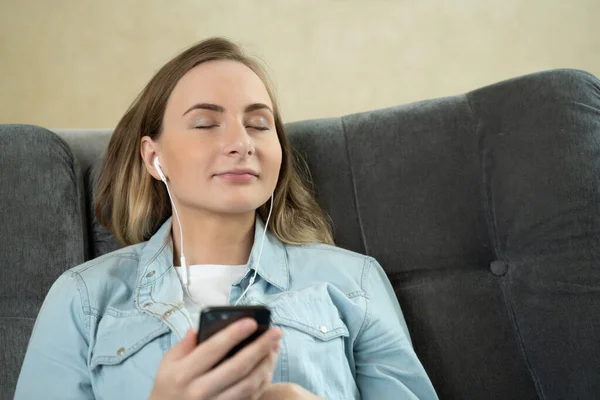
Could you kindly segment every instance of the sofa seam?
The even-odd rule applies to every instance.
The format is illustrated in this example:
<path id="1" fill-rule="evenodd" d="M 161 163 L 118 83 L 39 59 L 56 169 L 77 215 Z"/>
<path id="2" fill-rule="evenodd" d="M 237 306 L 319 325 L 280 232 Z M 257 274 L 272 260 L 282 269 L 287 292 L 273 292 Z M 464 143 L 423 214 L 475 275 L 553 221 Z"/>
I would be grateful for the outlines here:
<path id="1" fill-rule="evenodd" d="M 540 383 L 536 373 L 532 366 L 528 356 L 527 355 L 522 337 L 519 326 L 516 319 L 516 315 L 512 303 L 508 297 L 506 291 L 505 285 L 501 282 L 500 286 L 501 286 L 502 293 L 507 310 L 512 324 L 514 329 L 514 333 L 516 337 L 517 341 L 518 347 L 522 355 L 525 362 L 525 365 L 529 373 L 534 385 L 538 399 L 546 399 L 543 389 Z"/>
<path id="2" fill-rule="evenodd" d="M 348 161 L 353 192 L 354 202 L 356 212 L 358 220 L 360 233 L 364 251 L 367 256 L 369 253 L 366 241 L 362 219 L 360 211 L 356 185 L 355 178 L 354 170 L 350 154 L 347 131 L 345 121 L 345 117 L 341 118 L 342 131 L 344 139 L 344 143 L 346 152 L 346 156 Z"/>
<path id="3" fill-rule="evenodd" d="M 497 259 L 507 259 L 500 247 L 495 209 L 492 197 L 488 188 L 488 182 L 485 165 L 487 158 L 483 148 L 487 135 L 481 132 L 481 119 L 477 116 L 471 101 L 469 93 L 465 95 L 473 123 L 473 127 L 478 138 L 478 146 L 481 192 L 488 232 L 492 239 L 494 248 L 494 257 Z M 539 380 L 531 365 L 529 358 L 526 353 L 523 341 L 512 304 L 506 294 L 504 281 L 500 280 L 499 287 L 502 292 L 504 304 L 513 328 L 513 334 L 530 377 L 535 388 L 538 399 L 545 399 Z M 490 206 L 489 202 L 493 203 Z"/>
<path id="4" fill-rule="evenodd" d="M 464 96 L 469 110 L 470 116 L 472 123 L 472 128 L 478 140 L 479 170 L 479 180 L 481 188 L 480 192 L 483 205 L 488 233 L 491 237 L 494 250 L 494 257 L 499 258 L 502 252 L 501 252 L 499 243 L 498 232 L 495 215 L 495 208 L 490 206 L 489 202 L 490 194 L 487 185 L 487 179 L 485 165 L 487 157 L 486 156 L 483 147 L 486 138 L 485 134 L 481 133 L 481 120 L 477 115 L 471 101 L 469 93 Z"/>
<path id="5" fill-rule="evenodd" d="M 85 231 L 88 236 L 87 251 L 87 258 L 92 259 L 97 257 L 96 252 L 96 247 L 94 227 L 94 221 L 93 190 L 94 185 L 91 183 L 92 177 L 92 165 L 84 171 L 81 171 L 82 175 L 82 185 L 83 197 L 85 202 L 84 209 L 84 213 L 86 218 L 85 225 Z M 91 204 L 91 209 L 87 206 Z M 87 186 L 89 182 L 90 186 Z"/>

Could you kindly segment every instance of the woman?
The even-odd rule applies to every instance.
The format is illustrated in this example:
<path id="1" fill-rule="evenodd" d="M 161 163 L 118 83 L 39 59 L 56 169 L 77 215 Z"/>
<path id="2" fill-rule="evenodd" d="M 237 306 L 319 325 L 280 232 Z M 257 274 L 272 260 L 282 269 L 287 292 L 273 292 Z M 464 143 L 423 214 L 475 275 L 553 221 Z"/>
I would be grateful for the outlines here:
<path id="1" fill-rule="evenodd" d="M 116 127 L 111 138 L 98 184 L 95 211 L 97 217 L 126 247 L 69 270 L 57 280 L 49 292 L 36 322 L 17 386 L 16 398 L 106 399 L 314 399 L 318 396 L 330 399 L 367 399 L 436 398 L 435 391 L 413 350 L 398 302 L 382 268 L 371 258 L 334 247 L 327 219 L 296 171 L 273 91 L 260 65 L 227 40 L 216 38 L 199 43 L 167 63 L 151 80 Z M 257 328 L 252 320 L 239 321 L 197 346 L 194 328 L 203 305 L 264 304 L 272 310 L 272 328 L 233 357 L 214 367 L 225 354 Z"/>

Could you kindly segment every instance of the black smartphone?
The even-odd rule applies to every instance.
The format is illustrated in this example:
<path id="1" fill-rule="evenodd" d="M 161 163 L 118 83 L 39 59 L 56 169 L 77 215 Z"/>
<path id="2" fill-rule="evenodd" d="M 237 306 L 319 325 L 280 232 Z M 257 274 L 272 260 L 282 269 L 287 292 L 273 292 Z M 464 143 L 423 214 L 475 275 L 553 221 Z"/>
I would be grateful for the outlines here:
<path id="1" fill-rule="evenodd" d="M 247 345 L 252 342 L 269 329 L 270 323 L 271 312 L 269 308 L 265 306 L 221 306 L 217 307 L 208 307 L 202 310 L 199 320 L 198 337 L 198 345 L 210 337 L 231 324 L 243 318 L 252 318 L 257 322 L 258 326 L 257 330 L 251 335 L 233 348 L 219 363 L 231 357 Z"/>

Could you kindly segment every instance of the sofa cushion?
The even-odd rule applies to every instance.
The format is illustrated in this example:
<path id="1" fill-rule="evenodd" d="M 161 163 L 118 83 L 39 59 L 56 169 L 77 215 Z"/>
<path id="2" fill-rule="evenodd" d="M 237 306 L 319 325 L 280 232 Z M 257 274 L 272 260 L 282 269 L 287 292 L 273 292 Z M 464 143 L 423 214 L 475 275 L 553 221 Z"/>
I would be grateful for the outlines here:
<path id="1" fill-rule="evenodd" d="M 85 130 L 67 129 L 58 129 L 54 131 L 68 144 L 78 161 L 80 172 L 85 180 L 83 184 L 87 224 L 87 229 L 89 241 L 89 249 L 88 247 L 89 258 L 92 259 L 112 251 L 121 247 L 112 234 L 98 224 L 93 214 L 93 184 L 95 176 L 94 172 L 100 165 L 112 131 L 108 129 L 89 129 Z"/>
<path id="2" fill-rule="evenodd" d="M 0 280 L 0 366 L 0 393 L 8 393 L 12 396 L 27 344 L 36 316 L 50 286 L 63 271 L 86 260 L 86 240 L 84 208 L 79 170 L 70 149 L 57 135 L 45 129 L 24 125 L 0 125 L 0 147 L 2 151 L 0 162 L 0 253 L 2 276 Z"/>
<path id="3" fill-rule="evenodd" d="M 352 173 L 351 162 L 348 151 L 346 133 L 342 118 L 328 118 L 315 120 L 303 121 L 286 124 L 286 132 L 294 153 L 296 164 L 313 185 L 318 202 L 327 212 L 333 222 L 335 242 L 341 246 L 361 253 L 365 252 L 360 223 L 355 202 L 355 191 Z"/>
<path id="4" fill-rule="evenodd" d="M 548 399 L 578 398 L 597 398 L 600 394 L 600 326 L 597 316 L 600 311 L 600 80 L 582 71 L 558 70 L 509 81 L 472 92 L 468 97 L 478 119 L 477 132 L 482 142 L 483 196 L 496 258 L 504 261 L 503 274 L 496 279 L 502 290 L 506 310 L 510 313 L 513 329 L 540 397 Z"/>
<path id="5" fill-rule="evenodd" d="M 496 258 L 489 232 L 482 192 L 480 140 L 475 131 L 477 123 L 466 96 L 462 95 L 346 116 L 342 118 L 343 145 L 336 147 L 325 145 L 328 130 L 301 134 L 314 137 L 312 146 L 318 150 L 304 151 L 320 194 L 333 181 L 340 191 L 325 199 L 324 203 L 336 226 L 342 221 L 358 238 L 358 244 L 337 234 L 338 245 L 376 256 L 388 273 L 405 314 L 415 348 L 441 398 L 481 398 L 498 399 L 535 397 L 535 389 L 520 351 L 497 277 L 490 273 L 489 266 Z M 334 165 L 344 159 L 344 167 Z M 486 393 L 491 386 L 494 393 Z"/>
<path id="6" fill-rule="evenodd" d="M 404 311 L 416 349 L 441 398 L 594 398 L 600 391 L 600 327 L 593 317 L 600 309 L 600 83 L 593 76 L 580 71 L 560 70 L 529 75 L 482 88 L 464 95 L 356 114 L 337 119 L 293 123 L 294 145 L 307 158 L 321 202 L 334 221 L 338 245 L 375 256 L 387 271 Z"/>

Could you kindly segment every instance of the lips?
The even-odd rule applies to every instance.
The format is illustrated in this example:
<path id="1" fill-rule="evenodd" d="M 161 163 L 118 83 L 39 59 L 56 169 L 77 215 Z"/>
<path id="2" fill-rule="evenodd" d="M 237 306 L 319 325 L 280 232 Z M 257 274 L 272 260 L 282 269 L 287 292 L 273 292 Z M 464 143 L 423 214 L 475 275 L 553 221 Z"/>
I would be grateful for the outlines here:
<path id="1" fill-rule="evenodd" d="M 250 183 L 258 179 L 258 173 L 251 169 L 236 169 L 232 170 L 226 171 L 216 174 L 215 177 L 231 183 Z"/>
<path id="2" fill-rule="evenodd" d="M 239 176 L 246 175 L 250 175 L 256 177 L 258 177 L 258 173 L 255 171 L 251 169 L 233 169 L 216 174 L 216 176 L 231 175 L 241 175 Z"/>

